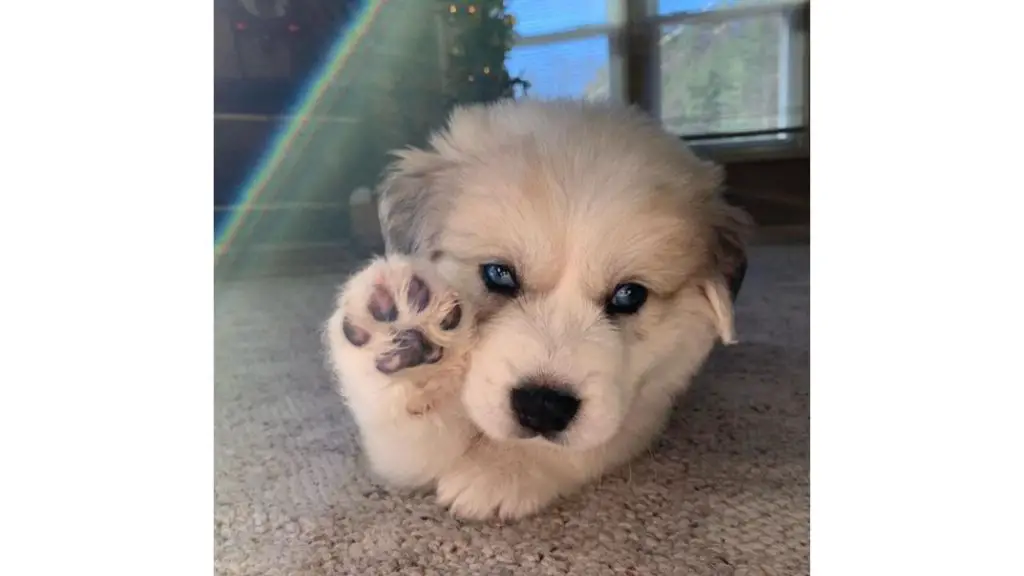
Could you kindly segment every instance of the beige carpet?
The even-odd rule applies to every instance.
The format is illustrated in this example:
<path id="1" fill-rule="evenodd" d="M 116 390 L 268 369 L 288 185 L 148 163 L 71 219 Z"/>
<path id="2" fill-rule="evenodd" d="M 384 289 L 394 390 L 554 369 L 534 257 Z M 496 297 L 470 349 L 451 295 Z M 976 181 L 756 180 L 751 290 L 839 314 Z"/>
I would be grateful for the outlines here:
<path id="1" fill-rule="evenodd" d="M 717 350 L 698 382 L 680 403 L 672 425 L 652 453 L 537 517 L 514 524 L 461 524 L 435 505 L 430 497 L 392 495 L 369 480 L 362 467 L 352 422 L 331 387 L 320 356 L 317 327 L 328 312 L 336 277 L 281 278 L 219 284 L 216 289 L 215 490 L 216 572 L 223 575 L 422 574 L 599 574 L 790 575 L 809 573 L 809 251 L 805 245 L 755 248 L 746 284 L 738 302 L 739 346 Z"/>

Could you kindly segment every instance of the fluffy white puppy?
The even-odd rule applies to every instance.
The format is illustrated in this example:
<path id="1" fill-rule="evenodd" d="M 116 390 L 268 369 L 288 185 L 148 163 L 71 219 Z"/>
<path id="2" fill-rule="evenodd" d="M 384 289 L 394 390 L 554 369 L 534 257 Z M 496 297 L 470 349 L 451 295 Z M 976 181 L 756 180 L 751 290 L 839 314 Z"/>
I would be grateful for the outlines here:
<path id="1" fill-rule="evenodd" d="M 677 394 L 685 390 L 717 341 L 734 342 L 731 285 L 742 272 L 747 215 L 722 200 L 720 168 L 701 160 L 655 122 L 632 109 L 570 101 L 512 101 L 458 109 L 426 149 L 400 151 L 380 190 L 379 213 L 388 256 L 373 260 L 341 286 L 335 311 L 324 327 L 327 353 L 343 396 L 358 425 L 364 449 L 374 471 L 395 486 L 436 488 L 438 501 L 458 517 L 515 519 L 533 513 L 644 451 L 665 424 Z"/>

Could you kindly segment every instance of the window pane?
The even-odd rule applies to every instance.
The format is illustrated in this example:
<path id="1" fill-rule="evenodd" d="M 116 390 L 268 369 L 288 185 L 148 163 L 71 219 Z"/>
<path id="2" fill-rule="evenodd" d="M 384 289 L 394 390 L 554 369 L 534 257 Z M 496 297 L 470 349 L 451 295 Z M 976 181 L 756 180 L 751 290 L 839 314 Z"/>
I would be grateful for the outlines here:
<path id="1" fill-rule="evenodd" d="M 737 8 L 748 6 L 765 6 L 786 4 L 792 2 L 792 0 L 659 0 L 658 7 L 658 15 L 664 15 L 679 12 L 698 12 L 711 11 L 716 9 Z"/>
<path id="2" fill-rule="evenodd" d="M 542 45 L 515 47 L 508 53 L 507 66 L 510 75 L 521 77 L 530 83 L 529 95 L 537 97 L 586 97 L 592 99 L 607 99 L 609 94 L 608 75 L 610 56 L 608 39 L 604 35 L 583 39 Z"/>
<path id="3" fill-rule="evenodd" d="M 711 10 L 718 5 L 732 3 L 719 0 L 659 0 L 658 7 L 658 14 L 663 15 L 678 12 L 695 12 Z"/>
<path id="4" fill-rule="evenodd" d="M 661 116 L 667 128 L 676 133 L 688 135 L 771 130 L 796 126 L 801 116 L 799 107 L 787 102 L 790 82 L 787 50 L 783 40 L 788 41 L 783 16 L 775 14 L 738 19 L 724 23 L 671 25 L 663 28 L 660 47 L 661 65 Z"/>
<path id="5" fill-rule="evenodd" d="M 526 36 L 565 31 L 587 25 L 604 24 L 608 22 L 608 0 L 507 0 L 505 10 L 516 18 L 515 31 L 518 35 Z"/>

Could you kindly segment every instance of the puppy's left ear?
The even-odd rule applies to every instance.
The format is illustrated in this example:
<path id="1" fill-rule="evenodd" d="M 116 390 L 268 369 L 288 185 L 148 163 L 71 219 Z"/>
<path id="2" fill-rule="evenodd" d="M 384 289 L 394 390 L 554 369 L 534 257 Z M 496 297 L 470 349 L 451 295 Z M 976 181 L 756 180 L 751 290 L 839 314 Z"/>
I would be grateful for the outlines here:
<path id="1" fill-rule="evenodd" d="M 711 211 L 712 232 L 711 245 L 712 267 L 708 278 L 704 281 L 703 290 L 714 316 L 717 329 L 722 342 L 728 345 L 737 343 L 735 332 L 733 306 L 745 276 L 747 265 L 747 243 L 753 227 L 753 222 L 749 214 L 740 208 L 729 204 L 719 195 L 712 200 Z"/>
<path id="2" fill-rule="evenodd" d="M 721 275 L 729 289 L 730 300 L 734 302 L 737 298 L 745 276 L 747 267 L 747 244 L 753 228 L 753 220 L 746 211 L 728 203 L 723 199 L 718 199 L 713 209 L 713 228 L 712 251 L 714 272 Z"/>
<path id="3" fill-rule="evenodd" d="M 704 281 L 701 286 L 704 295 L 709 302 L 716 329 L 721 340 L 726 345 L 731 345 L 738 342 L 735 333 L 733 307 L 731 298 L 724 282 L 719 278 L 712 278 Z"/>

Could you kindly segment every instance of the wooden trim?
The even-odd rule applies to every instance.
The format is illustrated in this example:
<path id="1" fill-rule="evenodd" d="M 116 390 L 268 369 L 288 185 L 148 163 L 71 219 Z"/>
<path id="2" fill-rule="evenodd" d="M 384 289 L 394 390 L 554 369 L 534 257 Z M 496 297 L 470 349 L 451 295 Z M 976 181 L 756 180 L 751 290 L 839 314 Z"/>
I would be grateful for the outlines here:
<path id="1" fill-rule="evenodd" d="M 636 106 L 656 118 L 660 118 L 660 85 L 661 79 L 660 66 L 660 35 L 656 26 L 651 24 L 651 16 L 657 12 L 657 0 L 636 0 L 628 3 L 625 18 L 624 31 L 626 78 L 625 92 L 628 103 Z"/>

